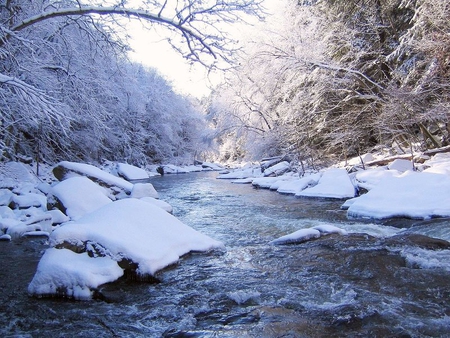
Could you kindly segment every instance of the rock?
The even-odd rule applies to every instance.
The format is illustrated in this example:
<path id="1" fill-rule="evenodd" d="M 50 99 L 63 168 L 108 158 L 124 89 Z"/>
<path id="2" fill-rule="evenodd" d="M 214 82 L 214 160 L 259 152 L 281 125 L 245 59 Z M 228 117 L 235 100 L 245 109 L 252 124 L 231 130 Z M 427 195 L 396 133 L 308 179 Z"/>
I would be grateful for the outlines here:
<path id="1" fill-rule="evenodd" d="M 64 161 L 59 163 L 54 167 L 53 172 L 54 176 L 60 181 L 62 181 L 68 178 L 75 176 L 85 176 L 102 186 L 110 188 L 111 187 L 117 187 L 129 193 L 133 189 L 133 184 L 119 177 L 113 175 L 94 166 L 82 163 L 78 163 L 72 162 Z"/>
<path id="2" fill-rule="evenodd" d="M 408 170 L 414 170 L 414 165 L 412 161 L 404 159 L 396 159 L 388 165 L 388 169 L 391 170 L 396 170 L 400 172 L 404 172 Z"/>
<path id="3" fill-rule="evenodd" d="M 450 242 L 440 239 L 434 238 L 419 234 L 399 234 L 391 237 L 387 237 L 385 241 L 387 245 L 398 246 L 412 246 L 419 247 L 424 249 L 433 250 L 441 250 L 446 249 L 446 250 L 450 249 Z"/>
<path id="4" fill-rule="evenodd" d="M 50 208 L 55 207 L 59 209 L 72 219 L 77 219 L 113 201 L 107 197 L 107 191 L 103 188 L 96 184 L 86 177 L 82 177 L 78 176 L 67 179 L 52 187 L 48 197 L 52 204 L 50 204 Z"/>
<path id="5" fill-rule="evenodd" d="M 124 178 L 127 180 L 135 180 L 148 179 L 149 177 L 148 173 L 145 170 L 129 164 L 123 163 L 118 163 L 117 166 L 117 172 L 119 176 Z"/>
<path id="6" fill-rule="evenodd" d="M 11 202 L 13 198 L 14 194 L 8 189 L 0 189 L 0 206 L 8 206 Z"/>
<path id="7" fill-rule="evenodd" d="M 267 168 L 263 171 L 263 174 L 265 177 L 270 176 L 279 176 L 285 173 L 290 170 L 290 165 L 287 161 L 283 161 L 276 164 Z"/>

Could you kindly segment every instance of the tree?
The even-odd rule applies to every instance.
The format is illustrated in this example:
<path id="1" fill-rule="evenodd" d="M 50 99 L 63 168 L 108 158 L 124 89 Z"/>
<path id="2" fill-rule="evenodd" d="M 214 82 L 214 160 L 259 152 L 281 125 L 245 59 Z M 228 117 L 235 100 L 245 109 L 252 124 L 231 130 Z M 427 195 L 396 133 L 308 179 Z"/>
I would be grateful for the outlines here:
<path id="1" fill-rule="evenodd" d="M 139 20 L 149 29 L 165 28 L 168 33 L 168 41 L 188 59 L 212 66 L 219 63 L 220 59 L 227 60 L 233 49 L 231 39 L 227 37 L 221 25 L 239 19 L 241 15 L 258 14 L 260 1 L 252 0 L 209 1 L 184 0 L 175 2 L 165 1 L 150 1 L 134 2 L 135 8 L 128 7 L 125 1 L 112 2 L 107 8 L 100 3 L 84 4 L 80 1 L 64 0 L 58 2 L 43 0 L 39 1 L 7 0 L 0 4 L 0 106 L 1 112 L 0 125 L 1 131 L 0 144 L 3 155 L 12 159 L 17 152 L 30 154 L 37 149 L 36 144 L 43 144 L 38 149 L 49 159 L 64 156 L 90 157 L 99 158 L 99 151 L 113 154 L 113 150 L 105 148 L 105 141 L 108 137 L 110 122 L 115 114 L 142 111 L 144 104 L 135 102 L 136 107 L 129 106 L 130 96 L 140 96 L 126 91 L 125 99 L 120 91 L 120 81 L 108 81 L 122 72 L 127 46 L 123 40 L 126 21 L 132 18 Z M 95 138 L 87 140 L 85 131 L 89 127 Z"/>

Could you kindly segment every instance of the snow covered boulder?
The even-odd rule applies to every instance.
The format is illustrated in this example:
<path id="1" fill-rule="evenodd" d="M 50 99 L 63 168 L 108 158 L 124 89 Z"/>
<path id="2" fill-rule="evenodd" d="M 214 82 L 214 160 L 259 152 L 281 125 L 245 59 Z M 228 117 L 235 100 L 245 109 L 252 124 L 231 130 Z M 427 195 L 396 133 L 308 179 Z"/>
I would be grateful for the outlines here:
<path id="1" fill-rule="evenodd" d="M 45 195 L 41 194 L 31 193 L 27 193 L 29 194 L 21 195 L 13 195 L 13 198 L 11 204 L 13 209 L 17 209 L 15 208 L 21 209 L 33 207 L 38 207 L 46 210 L 47 204 L 47 199 Z"/>
<path id="2" fill-rule="evenodd" d="M 353 200 L 349 206 L 347 212 L 349 217 L 360 218 L 372 218 L 379 219 L 395 217 L 404 217 L 418 219 L 427 219 L 433 217 L 450 217 L 450 177 L 447 175 L 424 172 L 420 173 L 409 171 L 400 176 L 382 180 L 378 185 L 374 187 L 367 193 Z"/>
<path id="3" fill-rule="evenodd" d="M 166 211 L 170 213 L 174 212 L 173 211 L 173 207 L 168 203 L 164 201 L 150 197 L 144 197 L 140 199 L 145 202 L 146 202 L 161 208 Z"/>
<path id="4" fill-rule="evenodd" d="M 123 163 L 118 163 L 117 166 L 117 171 L 118 175 L 126 179 L 127 180 L 133 180 L 148 179 L 149 177 L 148 173 L 145 170 L 129 164 Z"/>
<path id="5" fill-rule="evenodd" d="M 8 189 L 0 189 L 0 206 L 9 206 L 9 205 L 13 199 L 14 194 Z"/>
<path id="6" fill-rule="evenodd" d="M 323 173 L 317 185 L 306 189 L 296 193 L 296 196 L 305 197 L 333 198 L 338 199 L 342 199 L 351 198 L 355 196 L 356 192 L 355 188 L 346 170 L 342 169 L 333 168 L 328 170 Z"/>
<path id="7" fill-rule="evenodd" d="M 289 244 L 300 243 L 308 241 L 312 239 L 316 239 L 320 237 L 321 236 L 321 232 L 319 230 L 311 228 L 307 228 L 305 229 L 301 229 L 290 234 L 281 237 L 270 242 L 272 244 L 277 244 L 275 245 L 284 244 Z"/>
<path id="8" fill-rule="evenodd" d="M 67 179 L 52 187 L 48 197 L 50 203 L 52 199 L 56 199 L 56 204 L 61 210 L 63 212 L 72 219 L 75 220 L 81 217 L 85 214 L 89 213 L 113 201 L 107 197 L 107 191 L 103 188 L 96 184 L 86 177 L 80 176 Z"/>
<path id="9" fill-rule="evenodd" d="M 79 300 L 90 300 L 96 288 L 103 284 L 117 280 L 123 275 L 123 270 L 118 266 L 117 262 L 108 257 L 91 257 L 86 253 L 78 254 L 66 249 L 61 249 L 49 248 L 45 252 L 38 265 L 36 273 L 28 287 L 28 291 L 31 296 L 42 297 L 56 296 L 66 298 L 73 298 Z"/>
<path id="10" fill-rule="evenodd" d="M 404 172 L 409 170 L 413 170 L 414 169 L 414 165 L 412 162 L 412 161 L 404 159 L 396 159 L 388 165 L 388 169 L 391 170 L 396 170 L 400 172 Z"/>
<path id="11" fill-rule="evenodd" d="M 299 193 L 305 189 L 316 185 L 320 179 L 321 175 L 320 173 L 316 173 L 318 174 L 314 174 L 306 176 L 305 176 L 299 179 L 291 180 L 283 182 L 278 188 L 277 190 L 279 193 L 286 194 L 295 194 Z"/>
<path id="12" fill-rule="evenodd" d="M 126 271 L 127 275 L 142 280 L 150 279 L 157 271 L 177 262 L 180 257 L 192 251 L 202 252 L 223 248 L 223 244 L 201 233 L 186 225 L 170 214 L 158 207 L 134 198 L 128 198 L 107 204 L 101 208 L 84 216 L 76 221 L 66 223 L 54 230 L 51 236 L 51 244 L 59 248 L 70 248 L 77 252 L 89 252 L 93 256 L 107 256 L 118 262 Z"/>
<path id="13" fill-rule="evenodd" d="M 268 176 L 279 176 L 285 173 L 290 170 L 290 165 L 287 161 L 283 161 L 283 162 L 278 163 L 270 167 L 269 167 L 263 171 L 263 175 L 267 177 Z"/>
<path id="14" fill-rule="evenodd" d="M 56 178 L 61 181 L 74 176 L 85 176 L 91 179 L 92 181 L 109 188 L 112 187 L 116 187 L 123 190 L 128 193 L 130 193 L 133 187 L 133 184 L 119 177 L 113 175 L 109 173 L 91 165 L 83 163 L 79 163 L 63 161 L 53 168 L 53 173 Z"/>
<path id="15" fill-rule="evenodd" d="M 139 199 L 140 198 L 147 197 L 158 198 L 158 193 L 155 189 L 153 185 L 150 183 L 135 183 L 131 192 L 130 197 Z"/>

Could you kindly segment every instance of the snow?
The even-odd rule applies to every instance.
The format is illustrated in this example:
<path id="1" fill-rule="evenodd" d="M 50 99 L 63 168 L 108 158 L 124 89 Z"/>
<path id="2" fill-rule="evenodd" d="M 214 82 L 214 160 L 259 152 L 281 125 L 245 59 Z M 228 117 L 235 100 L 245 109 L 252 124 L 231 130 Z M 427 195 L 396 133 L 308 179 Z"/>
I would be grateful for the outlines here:
<path id="1" fill-rule="evenodd" d="M 131 191 L 130 197 L 135 198 L 149 197 L 158 198 L 158 193 L 155 189 L 153 185 L 150 183 L 136 183 Z"/>
<path id="2" fill-rule="evenodd" d="M 276 190 L 280 193 L 287 194 L 295 194 L 299 193 L 305 189 L 310 186 L 315 186 L 319 181 L 321 176 L 320 172 L 315 174 L 309 175 L 296 180 L 290 180 L 286 181 L 279 185 L 278 189 Z"/>
<path id="3" fill-rule="evenodd" d="M 12 200 L 14 195 L 10 190 L 6 189 L 0 189 L 0 206 L 8 206 Z"/>
<path id="4" fill-rule="evenodd" d="M 388 165 L 388 169 L 391 170 L 396 170 L 400 172 L 404 172 L 409 170 L 413 170 L 414 168 L 413 164 L 411 161 L 403 159 L 396 159 Z"/>
<path id="5" fill-rule="evenodd" d="M 150 197 L 144 197 L 140 199 L 143 201 L 149 203 L 163 209 L 164 210 L 170 213 L 174 212 L 172 206 L 168 203 L 164 201 Z"/>
<path id="6" fill-rule="evenodd" d="M 347 231 L 343 229 L 330 224 L 322 224 L 312 227 L 312 229 L 316 229 L 317 230 L 322 234 L 332 234 L 334 233 L 342 235 L 347 235 L 348 233 Z"/>
<path id="7" fill-rule="evenodd" d="M 290 169 L 290 165 L 289 162 L 285 161 L 278 163 L 275 165 L 268 168 L 264 170 L 263 175 L 265 176 L 269 176 L 273 175 L 278 176 L 284 173 Z"/>
<path id="8" fill-rule="evenodd" d="M 219 179 L 244 179 L 257 177 L 261 176 L 261 170 L 260 168 L 256 168 L 250 167 L 252 168 L 246 168 L 234 170 L 228 173 L 221 173 L 216 177 Z"/>
<path id="9" fill-rule="evenodd" d="M 316 229 L 310 228 L 305 228 L 307 229 L 302 229 L 298 230 L 293 233 L 280 237 L 270 242 L 272 244 L 282 244 L 301 243 L 312 239 L 316 239 L 320 237 L 321 235 L 320 231 Z"/>
<path id="10" fill-rule="evenodd" d="M 33 193 L 29 193 L 25 195 L 14 195 L 12 201 L 18 208 L 23 208 L 36 207 L 40 207 L 45 209 L 47 204 L 47 199 L 44 195 Z"/>
<path id="11" fill-rule="evenodd" d="M 386 178 L 373 188 L 367 193 L 355 199 L 349 207 L 347 212 L 349 217 L 377 218 L 404 217 L 422 219 L 426 219 L 432 217 L 450 217 L 450 176 L 441 174 L 437 174 L 426 172 L 419 173 L 417 172 L 408 171 L 397 177 Z"/>
<path id="12" fill-rule="evenodd" d="M 107 193 L 105 189 L 96 184 L 86 177 L 82 176 L 75 176 L 67 179 L 55 185 L 50 192 L 50 196 L 54 196 L 63 204 L 66 209 L 66 215 L 75 220 L 107 204 L 113 202 L 107 197 Z"/>
<path id="13" fill-rule="evenodd" d="M 99 180 L 107 184 L 112 186 L 116 186 L 129 192 L 133 189 L 133 184 L 119 177 L 113 175 L 94 166 L 88 164 L 65 161 L 62 161 L 57 165 L 80 174 Z"/>
<path id="14" fill-rule="evenodd" d="M 386 178 L 395 177 L 399 176 L 401 173 L 396 170 L 388 170 L 385 168 L 376 169 L 361 171 L 357 172 L 355 177 L 357 186 L 364 189 L 369 190 L 376 186 L 383 180 Z"/>
<path id="15" fill-rule="evenodd" d="M 306 189 L 296 193 L 296 196 L 309 197 L 334 198 L 339 199 L 351 198 L 354 197 L 356 192 L 354 186 L 349 177 L 345 169 L 332 168 L 324 172 L 321 177 L 317 185 L 313 187 Z"/>
<path id="16" fill-rule="evenodd" d="M 81 300 L 87 300 L 91 298 L 93 291 L 101 285 L 115 280 L 123 275 L 123 270 L 118 266 L 117 262 L 108 257 L 102 257 L 92 258 L 86 253 L 78 254 L 66 249 L 61 249 L 49 248 L 45 252 L 38 265 L 36 273 L 28 287 L 29 295 L 38 296 L 58 295 Z"/>
<path id="17" fill-rule="evenodd" d="M 87 241 L 97 243 L 107 251 L 111 257 L 117 261 L 128 259 L 138 264 L 137 273 L 141 275 L 153 274 L 159 270 L 178 261 L 181 256 L 191 251 L 208 251 L 214 249 L 223 248 L 223 244 L 201 233 L 186 225 L 162 209 L 149 203 L 137 199 L 129 198 L 110 203 L 99 209 L 84 216 L 77 221 L 66 223 L 54 230 L 51 236 L 51 243 L 55 245 L 67 242 L 78 246 Z"/>
<path id="18" fill-rule="evenodd" d="M 117 166 L 117 171 L 119 175 L 123 177 L 127 180 L 133 180 L 148 179 L 149 177 L 148 173 L 145 170 L 129 164 L 123 163 L 118 163 Z"/>

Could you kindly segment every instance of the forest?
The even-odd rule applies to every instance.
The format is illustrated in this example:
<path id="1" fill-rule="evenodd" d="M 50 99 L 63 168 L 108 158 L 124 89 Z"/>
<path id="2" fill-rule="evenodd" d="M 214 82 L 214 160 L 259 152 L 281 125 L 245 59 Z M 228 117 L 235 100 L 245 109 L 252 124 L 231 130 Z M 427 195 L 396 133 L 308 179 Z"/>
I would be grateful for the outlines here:
<path id="1" fill-rule="evenodd" d="M 275 15 L 264 15 L 264 1 L 250 0 L 220 1 L 156 1 L 134 2 L 120 1 L 94 2 L 37 0 L 1 0 L 0 7 L 0 160 L 15 160 L 26 158 L 49 163 L 66 159 L 84 161 L 120 160 L 137 165 L 167 162 L 189 164 L 196 159 L 226 161 L 256 160 L 272 156 L 286 156 L 297 162 L 336 161 L 383 149 L 400 154 L 446 146 L 450 140 L 448 120 L 450 109 L 450 5 L 447 0 L 282 0 Z M 158 71 L 129 61 L 126 22 L 135 17 L 148 29 L 167 29 L 167 42 L 188 59 L 214 69 L 226 63 L 225 80 L 213 89 L 211 95 L 200 100 L 177 93 L 172 86 Z M 255 16 L 264 21 L 253 28 L 256 33 L 241 39 L 238 44 L 227 32 L 225 25 L 244 20 L 246 16 Z"/>

